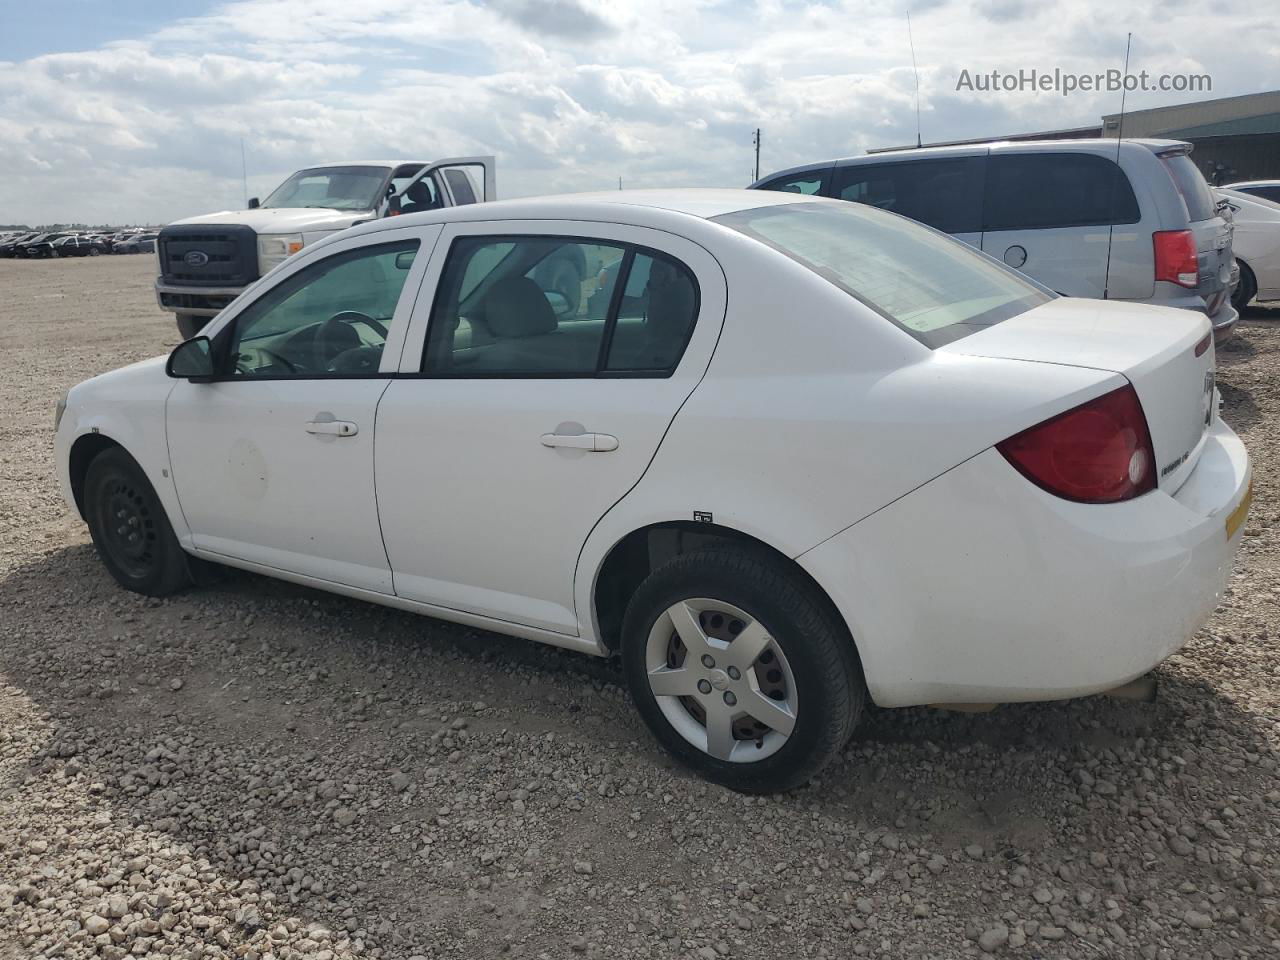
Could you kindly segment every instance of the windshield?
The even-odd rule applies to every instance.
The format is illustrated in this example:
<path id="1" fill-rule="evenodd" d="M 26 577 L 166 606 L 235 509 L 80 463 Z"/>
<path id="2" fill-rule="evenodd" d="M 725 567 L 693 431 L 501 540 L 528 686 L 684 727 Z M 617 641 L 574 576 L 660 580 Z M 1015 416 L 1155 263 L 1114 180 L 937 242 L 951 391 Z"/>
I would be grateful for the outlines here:
<path id="1" fill-rule="evenodd" d="M 793 259 L 846 292 L 933 349 L 1024 312 L 1051 299 L 1051 295 L 1018 274 L 981 255 L 959 241 L 900 216 L 858 203 L 806 202 L 744 210 L 714 218 L 715 221 L 754 238 Z"/>
<path id="2" fill-rule="evenodd" d="M 376 206 L 385 183 L 391 171 L 386 167 L 349 166 L 317 168 L 299 171 L 288 179 L 261 203 L 261 208 L 327 208 L 341 210 L 371 210 Z"/>

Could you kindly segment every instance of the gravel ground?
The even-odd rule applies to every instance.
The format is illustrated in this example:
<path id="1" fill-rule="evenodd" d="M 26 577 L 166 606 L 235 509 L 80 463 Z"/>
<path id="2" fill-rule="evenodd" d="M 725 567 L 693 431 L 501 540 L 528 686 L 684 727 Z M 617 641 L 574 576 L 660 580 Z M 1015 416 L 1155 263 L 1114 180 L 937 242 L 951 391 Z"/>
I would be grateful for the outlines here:
<path id="1" fill-rule="evenodd" d="M 0 957 L 519 957 L 960 957 L 1275 957 L 1280 955 L 1280 645 L 1278 638 L 1276 415 L 1280 412 L 1280 323 L 1257 310 L 1219 359 L 1226 415 L 1253 450 L 1256 500 L 1232 589 L 1206 629 L 1158 671 L 1162 694 L 1154 705 L 1095 698 L 963 716 L 924 709 L 874 712 L 823 781 L 783 798 L 747 798 L 703 783 L 674 768 L 641 729 L 614 665 L 247 575 L 159 602 L 117 589 L 56 493 L 50 435 L 55 398 L 76 380 L 167 349 L 177 336 L 151 300 L 152 257 L 0 263 L 0 409 L 5 413 L 0 506 Z"/>

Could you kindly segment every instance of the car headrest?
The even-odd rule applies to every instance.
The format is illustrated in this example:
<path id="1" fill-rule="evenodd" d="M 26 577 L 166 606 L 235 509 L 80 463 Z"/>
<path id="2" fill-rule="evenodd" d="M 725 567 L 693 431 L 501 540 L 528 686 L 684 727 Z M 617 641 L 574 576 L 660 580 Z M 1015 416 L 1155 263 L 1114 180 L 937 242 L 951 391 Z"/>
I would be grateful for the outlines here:
<path id="1" fill-rule="evenodd" d="M 499 282 L 486 294 L 483 303 L 483 318 L 490 332 L 497 338 L 518 338 L 544 334 L 557 330 L 557 320 L 551 304 L 537 283 L 526 276 L 507 277 Z"/>

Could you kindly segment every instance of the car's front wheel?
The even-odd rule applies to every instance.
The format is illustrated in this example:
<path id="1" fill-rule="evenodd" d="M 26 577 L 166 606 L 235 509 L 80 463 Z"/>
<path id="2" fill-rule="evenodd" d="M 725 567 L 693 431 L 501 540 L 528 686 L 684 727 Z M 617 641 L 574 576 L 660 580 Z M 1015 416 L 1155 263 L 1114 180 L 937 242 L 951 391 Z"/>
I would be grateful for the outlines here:
<path id="1" fill-rule="evenodd" d="M 1237 261 L 1240 269 L 1240 275 L 1238 283 L 1231 296 L 1232 304 L 1239 314 L 1243 314 L 1245 309 L 1257 293 L 1256 279 L 1251 269 L 1243 261 Z"/>
<path id="2" fill-rule="evenodd" d="M 116 581 L 129 590 L 152 596 L 164 596 L 189 585 L 191 578 L 186 556 L 179 545 L 160 500 L 141 468 L 122 448 L 112 448 L 99 453 L 89 465 L 84 488 L 84 507 L 91 538 L 102 561 Z"/>
<path id="3" fill-rule="evenodd" d="M 681 761 L 709 779 L 738 790 L 761 793 L 789 789 L 808 781 L 842 749 L 861 713 L 866 693 L 862 673 L 851 639 L 834 612 L 808 581 L 770 556 L 750 550 L 712 548 L 679 556 L 651 574 L 642 584 L 628 606 L 623 625 L 622 652 L 628 684 L 641 715 L 660 742 Z"/>

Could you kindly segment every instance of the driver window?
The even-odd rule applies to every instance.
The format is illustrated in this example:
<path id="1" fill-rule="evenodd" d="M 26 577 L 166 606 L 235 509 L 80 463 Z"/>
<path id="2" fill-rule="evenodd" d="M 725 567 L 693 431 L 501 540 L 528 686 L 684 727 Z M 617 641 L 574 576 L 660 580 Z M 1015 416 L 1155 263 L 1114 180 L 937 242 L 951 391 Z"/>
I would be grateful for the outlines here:
<path id="1" fill-rule="evenodd" d="M 241 313 L 237 320 L 230 350 L 234 375 L 240 377 L 305 377 L 344 376 L 376 373 L 391 321 L 420 242 L 416 239 L 350 250 L 319 261 L 286 280 Z"/>

